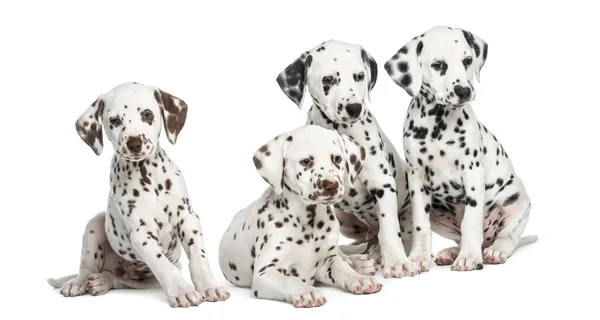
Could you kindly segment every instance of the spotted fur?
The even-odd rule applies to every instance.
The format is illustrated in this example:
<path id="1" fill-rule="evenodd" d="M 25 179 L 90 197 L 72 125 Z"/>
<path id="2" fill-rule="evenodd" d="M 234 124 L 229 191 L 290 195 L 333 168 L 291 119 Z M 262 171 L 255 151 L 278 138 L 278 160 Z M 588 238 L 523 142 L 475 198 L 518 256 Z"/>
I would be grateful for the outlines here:
<path id="1" fill-rule="evenodd" d="M 405 213 L 410 212 L 406 175 L 406 164 L 379 126 L 374 116 L 368 109 L 367 104 L 370 91 L 374 88 L 378 75 L 378 68 L 375 60 L 362 46 L 335 40 L 329 40 L 304 53 L 281 72 L 277 77 L 277 81 L 282 90 L 289 98 L 300 106 L 303 99 L 306 87 L 313 103 L 308 113 L 307 123 L 338 131 L 353 138 L 363 146 L 368 156 L 355 187 L 347 190 L 342 200 L 335 205 L 336 213 L 341 225 L 341 234 L 356 241 L 353 245 L 341 247 L 347 254 L 367 252 L 374 257 L 381 260 L 384 277 L 394 277 L 413 276 L 427 269 L 411 262 L 406 254 L 410 249 L 412 228 L 410 220 Z"/>
<path id="2" fill-rule="evenodd" d="M 346 256 L 338 249 L 339 224 L 335 217 L 332 205 L 343 197 L 345 191 L 352 187 L 355 177 L 363 168 L 366 156 L 363 148 L 352 138 L 318 126 L 308 125 L 276 136 L 257 149 L 252 159 L 256 169 L 269 186 L 259 198 L 235 215 L 220 242 L 219 255 L 220 267 L 226 279 L 236 286 L 250 288 L 254 298 L 287 301 L 297 307 L 313 307 L 326 303 L 323 294 L 313 286 L 317 282 L 337 287 L 358 294 L 379 292 L 381 286 L 373 275 L 377 264 L 365 255 Z"/>
<path id="3" fill-rule="evenodd" d="M 431 29 L 402 46 L 385 64 L 386 73 L 413 98 L 408 109 L 403 130 L 404 153 L 408 164 L 408 178 L 412 208 L 412 217 L 415 230 L 413 244 L 414 255 L 430 264 L 431 257 L 431 230 L 449 239 L 456 241 L 459 246 L 446 249 L 437 254 L 437 264 L 452 264 L 452 269 L 465 271 L 483 268 L 483 263 L 504 263 L 517 247 L 537 241 L 537 236 L 521 237 L 528 220 L 531 204 L 522 181 L 517 176 L 507 153 L 502 145 L 487 127 L 478 121 L 470 104 L 475 98 L 473 75 L 479 80 L 479 74 L 487 58 L 489 45 L 480 38 L 467 30 L 440 26 Z"/>
<path id="4" fill-rule="evenodd" d="M 76 129 L 83 141 L 99 156 L 103 150 L 102 128 L 113 145 L 114 153 L 111 164 L 108 204 L 106 210 L 98 214 L 90 220 L 84 230 L 79 273 L 58 279 L 48 279 L 52 287 L 59 288 L 62 295 L 71 297 L 86 294 L 101 295 L 112 289 L 125 288 L 148 288 L 161 287 L 168 296 L 172 307 L 186 307 L 199 304 L 203 301 L 215 301 L 228 299 L 229 293 L 218 284 L 213 275 L 206 255 L 199 216 L 194 212 L 181 171 L 160 146 L 159 137 L 163 125 L 170 143 L 174 144 L 185 122 L 188 107 L 184 101 L 158 88 L 132 82 L 119 85 L 96 99 L 77 120 Z M 191 285 L 182 276 L 180 258 L 181 246 L 190 260 Z"/>

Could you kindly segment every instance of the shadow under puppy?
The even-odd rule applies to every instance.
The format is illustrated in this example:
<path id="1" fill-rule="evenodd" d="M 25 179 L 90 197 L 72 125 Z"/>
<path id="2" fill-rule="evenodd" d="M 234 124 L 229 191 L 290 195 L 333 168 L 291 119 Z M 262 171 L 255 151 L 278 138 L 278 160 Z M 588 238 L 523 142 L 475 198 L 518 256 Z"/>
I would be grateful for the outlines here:
<path id="1" fill-rule="evenodd" d="M 203 301 L 215 301 L 226 300 L 230 294 L 218 284 L 211 271 L 204 248 L 200 219 L 193 210 L 181 171 L 159 145 L 159 137 L 163 124 L 169 141 L 174 145 L 186 119 L 188 106 L 184 101 L 160 89 L 133 82 L 129 82 L 117 86 L 96 99 L 77 120 L 76 127 L 79 136 L 97 155 L 101 154 L 103 147 L 102 127 L 113 146 L 115 154 L 112 159 L 110 174 L 110 189 L 106 211 L 98 214 L 88 222 L 83 235 L 79 273 L 58 279 L 48 279 L 49 284 L 60 289 L 62 295 L 70 297 L 82 295 L 88 292 L 93 295 L 101 295 L 112 289 L 125 288 L 142 289 L 160 287 L 168 294 L 171 307 L 186 307 L 199 304 Z M 182 277 L 180 260 L 181 243 L 187 255 L 193 286 Z"/>
<path id="2" fill-rule="evenodd" d="M 356 294 L 365 294 L 379 292 L 381 287 L 376 277 L 361 275 L 340 256 L 338 247 L 339 233 L 339 224 L 335 217 L 332 205 L 341 200 L 347 188 L 351 187 L 362 168 L 366 155 L 364 148 L 348 136 L 314 125 L 306 125 L 290 132 L 284 132 L 270 140 L 256 151 L 253 158 L 255 167 L 270 187 L 255 201 L 234 216 L 220 243 L 219 261 L 221 270 L 228 281 L 239 287 L 250 287 L 255 298 L 287 301 L 297 307 L 313 307 L 323 305 L 326 300 L 322 293 L 313 286 L 317 282 L 341 288 Z M 377 264 L 370 258 L 362 268 L 362 273 L 374 273 Z"/>
<path id="3" fill-rule="evenodd" d="M 437 254 L 436 263 L 441 265 L 452 264 L 452 270 L 463 271 L 482 269 L 484 261 L 491 264 L 504 263 L 518 247 L 536 241 L 538 236 L 521 237 L 529 218 L 531 202 L 523 183 L 516 173 L 504 148 L 493 133 L 483 124 L 478 121 L 470 104 L 475 98 L 474 75 L 479 82 L 480 72 L 487 58 L 488 44 L 468 30 L 438 26 L 411 40 L 386 62 L 385 69 L 391 79 L 413 98 L 408 109 L 404 124 L 403 144 L 409 168 L 408 179 L 413 211 L 413 222 L 420 231 L 416 233 L 418 248 L 424 257 L 431 254 L 431 230 L 460 245 L 445 249 Z"/>

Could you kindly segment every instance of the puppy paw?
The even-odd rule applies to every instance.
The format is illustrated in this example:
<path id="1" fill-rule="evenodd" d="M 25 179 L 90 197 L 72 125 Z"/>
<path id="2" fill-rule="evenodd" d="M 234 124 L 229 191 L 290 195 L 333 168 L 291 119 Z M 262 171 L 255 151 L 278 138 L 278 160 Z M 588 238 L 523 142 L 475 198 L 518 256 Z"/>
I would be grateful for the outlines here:
<path id="1" fill-rule="evenodd" d="M 66 297 L 74 297 L 83 295 L 87 292 L 86 283 L 86 279 L 79 276 L 64 283 L 61 287 L 60 294 Z"/>
<path id="2" fill-rule="evenodd" d="M 87 290 L 90 294 L 95 296 L 102 295 L 108 292 L 112 288 L 114 279 L 112 274 L 107 272 L 98 273 L 89 275 L 86 280 L 86 286 Z"/>
<path id="3" fill-rule="evenodd" d="M 441 266 L 444 265 L 450 265 L 455 261 L 458 256 L 460 248 L 458 247 L 450 247 L 440 251 L 436 256 L 435 261 L 436 264 Z"/>
<path id="4" fill-rule="evenodd" d="M 177 293 L 169 296 L 170 300 L 170 306 L 174 308 L 179 307 L 187 308 L 187 307 L 200 305 L 203 300 L 202 295 L 198 291 L 191 289 L 193 290 L 187 290 L 183 292 Z"/>
<path id="5" fill-rule="evenodd" d="M 227 300 L 230 296 L 230 293 L 222 287 L 208 287 L 210 288 L 205 288 L 199 289 L 199 291 L 204 301 L 213 302 L 219 301 L 223 301 Z"/>
<path id="6" fill-rule="evenodd" d="M 508 253 L 505 252 L 496 248 L 495 248 L 493 244 L 492 246 L 488 247 L 483 250 L 483 259 L 486 263 L 491 264 L 501 264 L 505 263 L 508 257 Z"/>
<path id="7" fill-rule="evenodd" d="M 292 296 L 293 305 L 297 308 L 309 308 L 322 306 L 326 302 L 326 298 L 324 297 L 322 293 L 313 288 L 311 290 L 302 294 Z"/>
<path id="8" fill-rule="evenodd" d="M 429 271 L 431 264 L 433 260 L 433 255 L 425 252 L 425 253 L 412 254 L 409 256 L 409 260 L 413 262 L 416 267 L 419 272 L 419 273 Z"/>
<path id="9" fill-rule="evenodd" d="M 483 270 L 483 260 L 481 251 L 474 252 L 465 251 L 461 251 L 458 256 L 454 262 L 451 266 L 451 271 L 462 271 Z"/>
<path id="10" fill-rule="evenodd" d="M 354 255 L 347 256 L 350 261 L 350 264 L 356 272 L 362 275 L 374 275 L 377 270 L 377 262 L 368 255 L 364 254 L 358 254 Z"/>
<path id="11" fill-rule="evenodd" d="M 378 281 L 376 277 L 361 277 L 359 278 L 345 281 L 344 285 L 344 289 L 355 294 L 370 294 L 379 292 L 381 290 L 382 286 Z"/>
<path id="12" fill-rule="evenodd" d="M 384 278 L 388 278 L 392 277 L 397 278 L 401 278 L 407 276 L 414 276 L 420 273 L 418 266 L 411 261 L 407 259 L 401 260 L 393 260 L 390 262 L 384 257 L 382 260 L 382 269 Z"/>
<path id="13" fill-rule="evenodd" d="M 372 259 L 376 261 L 377 264 L 381 264 L 382 262 L 382 258 L 379 244 L 374 244 L 376 245 L 372 245 L 368 250 L 367 253 Z"/>

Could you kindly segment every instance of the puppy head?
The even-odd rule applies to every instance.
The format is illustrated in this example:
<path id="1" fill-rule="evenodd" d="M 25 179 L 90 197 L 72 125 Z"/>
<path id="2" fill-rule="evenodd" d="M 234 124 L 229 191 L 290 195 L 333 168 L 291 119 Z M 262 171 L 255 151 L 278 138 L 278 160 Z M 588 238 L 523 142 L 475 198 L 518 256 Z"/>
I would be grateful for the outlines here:
<path id="1" fill-rule="evenodd" d="M 470 32 L 462 29 L 454 29 L 442 26 L 438 26 L 429 30 L 420 36 L 415 37 L 407 43 L 385 63 L 384 68 L 393 81 L 405 90 L 410 96 L 414 97 L 422 91 L 432 95 L 437 103 L 456 106 L 460 106 L 475 99 L 475 91 L 473 77 L 474 72 L 478 82 L 480 71 L 487 59 L 488 49 L 487 43 Z"/>
<path id="2" fill-rule="evenodd" d="M 101 95 L 89 106 L 76 122 L 76 129 L 81 139 L 99 156 L 103 150 L 103 127 L 108 139 L 112 144 L 116 155 L 121 158 L 131 161 L 141 161 L 153 155 L 157 148 L 162 127 L 164 126 L 168 139 L 172 144 L 176 143 L 177 137 L 184 125 L 187 113 L 187 106 L 184 101 L 157 88 L 133 82 L 129 82 L 118 85 L 108 92 Z"/>
<path id="3" fill-rule="evenodd" d="M 255 153 L 253 158 L 256 169 L 263 178 L 274 190 L 277 194 L 281 194 L 284 188 L 299 195 L 306 203 L 315 204 L 330 204 L 340 201 L 345 193 L 345 189 L 353 185 L 362 168 L 366 155 L 365 149 L 350 137 L 322 127 L 313 125 L 307 125 L 292 131 L 282 133 L 261 146 Z"/>
<path id="4" fill-rule="evenodd" d="M 377 81 L 377 64 L 368 52 L 359 45 L 333 40 L 329 40 L 303 54 L 280 73 L 276 79 L 281 89 L 286 95 L 290 99 L 300 107 L 304 97 L 305 88 L 308 87 L 308 91 L 316 106 L 333 122 L 351 124 L 364 118 L 366 114 L 366 99 Z"/>

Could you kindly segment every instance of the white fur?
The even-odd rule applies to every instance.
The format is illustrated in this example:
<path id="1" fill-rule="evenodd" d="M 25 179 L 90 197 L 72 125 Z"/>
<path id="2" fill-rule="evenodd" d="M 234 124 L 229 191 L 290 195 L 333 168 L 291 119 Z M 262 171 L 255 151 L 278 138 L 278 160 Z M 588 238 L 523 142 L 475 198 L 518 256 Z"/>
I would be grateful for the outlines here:
<path id="1" fill-rule="evenodd" d="M 204 248 L 200 219 L 193 210 L 181 171 L 159 145 L 159 136 L 163 126 L 170 142 L 174 144 L 186 120 L 187 106 L 184 101 L 157 88 L 135 83 L 124 83 L 97 98 L 86 110 L 77 121 L 76 128 L 81 138 L 99 155 L 102 151 L 102 127 L 116 152 L 111 162 L 109 195 L 106 211 L 100 213 L 90 220 L 84 230 L 80 265 L 78 274 L 48 281 L 54 288 L 61 288 L 60 293 L 66 296 L 79 296 L 88 292 L 93 295 L 103 294 L 112 289 L 125 288 L 146 288 L 161 287 L 168 296 L 172 307 L 186 307 L 199 304 L 203 301 L 215 301 L 228 299 L 229 293 L 219 285 L 212 274 Z M 180 255 L 182 245 L 190 262 L 191 284 L 184 279 L 181 270 Z"/>

